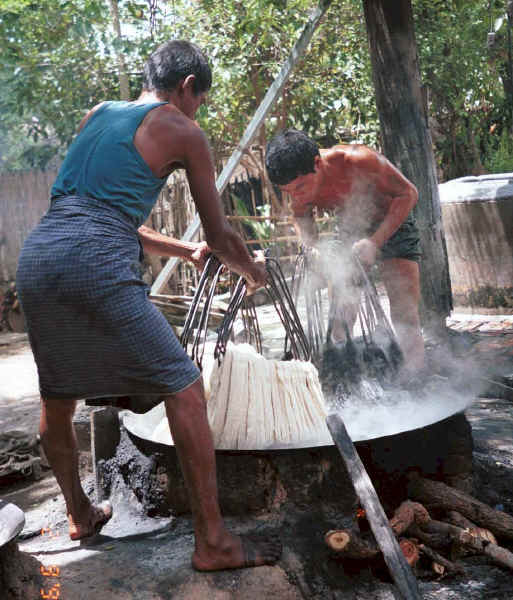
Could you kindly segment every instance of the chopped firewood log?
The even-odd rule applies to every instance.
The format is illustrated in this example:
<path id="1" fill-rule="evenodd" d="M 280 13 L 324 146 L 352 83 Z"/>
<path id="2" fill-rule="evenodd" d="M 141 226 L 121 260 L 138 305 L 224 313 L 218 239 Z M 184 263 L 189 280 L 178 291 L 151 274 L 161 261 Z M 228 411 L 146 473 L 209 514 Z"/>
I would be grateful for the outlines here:
<path id="1" fill-rule="evenodd" d="M 420 558 L 418 546 L 413 540 L 407 538 L 403 538 L 399 540 L 399 545 L 404 556 L 406 560 L 411 567 L 415 566 L 419 559 Z"/>
<path id="2" fill-rule="evenodd" d="M 506 549 L 502 547 L 492 543 L 488 543 L 483 540 L 475 540 L 479 545 L 481 552 L 493 560 L 497 564 L 508 568 L 513 571 L 513 553 Z"/>
<path id="3" fill-rule="evenodd" d="M 460 513 L 453 510 L 447 511 L 447 517 L 445 520 L 450 523 L 464 529 L 472 529 L 477 527 L 477 525 L 465 517 Z"/>
<path id="4" fill-rule="evenodd" d="M 439 521 L 432 520 L 422 526 L 425 531 L 432 533 L 446 533 L 451 539 L 453 543 L 465 549 L 471 550 L 476 553 L 485 555 L 491 558 L 497 564 L 513 570 L 513 553 L 506 549 L 491 542 L 487 539 L 476 537 L 469 531 L 453 525 Z"/>
<path id="5" fill-rule="evenodd" d="M 419 503 L 408 501 L 404 501 L 394 513 L 393 517 L 390 520 L 390 526 L 395 535 L 400 535 L 406 531 L 412 523 L 416 523 L 419 525 L 430 520 L 429 512 Z"/>
<path id="6" fill-rule="evenodd" d="M 469 534 L 478 539 L 497 545 L 497 541 L 493 533 L 486 529 L 475 526 L 476 527 L 467 528 L 465 529 Z M 451 557 L 455 559 L 473 553 L 473 548 L 463 547 L 457 544 L 454 544 L 451 550 Z"/>
<path id="7" fill-rule="evenodd" d="M 468 534 L 467 530 L 461 528 L 451 524 L 433 519 L 430 520 L 430 521 L 422 525 L 423 530 L 429 533 L 436 533 L 445 535 L 453 541 L 457 541 L 458 539 L 463 533 Z"/>
<path id="8" fill-rule="evenodd" d="M 480 526 L 488 529 L 499 538 L 513 540 L 513 516 L 496 510 L 465 493 L 450 487 L 443 483 L 426 479 L 421 477 L 412 477 L 408 485 L 408 492 L 410 497 L 423 503 L 428 509 L 432 507 L 441 508 L 447 511 L 455 510 Z"/>
<path id="9" fill-rule="evenodd" d="M 414 523 L 408 528 L 407 532 L 410 537 L 415 538 L 431 548 L 440 549 L 446 549 L 451 543 L 451 538 L 445 533 L 429 533 L 423 530 L 417 525 Z"/>
<path id="10" fill-rule="evenodd" d="M 348 558 L 365 560 L 374 558 L 379 555 L 380 551 L 377 545 L 374 541 L 368 541 L 358 535 L 355 531 L 349 530 L 330 530 L 325 535 L 325 542 L 332 550 L 338 553 L 342 553 Z"/>
<path id="11" fill-rule="evenodd" d="M 463 574 L 466 572 L 462 566 L 447 559 L 424 544 L 420 544 L 418 548 L 420 552 L 424 554 L 433 561 L 433 567 L 435 571 L 443 575 L 435 567 L 435 565 L 441 565 L 447 572 L 457 574 Z"/>
<path id="12" fill-rule="evenodd" d="M 469 533 L 473 536 L 484 541 L 487 541 L 492 544 L 498 545 L 497 540 L 493 534 L 487 529 L 478 527 L 476 528 L 472 528 L 468 529 Z"/>
<path id="13" fill-rule="evenodd" d="M 471 521 L 456 511 L 449 511 L 446 520 L 453 525 L 455 525 L 467 531 L 476 538 L 484 540 L 497 545 L 497 540 L 491 531 L 487 529 L 479 527 Z M 473 550 L 462 547 L 455 544 L 451 551 L 451 558 L 458 558 L 470 554 Z"/>
<path id="14" fill-rule="evenodd" d="M 375 541 L 365 539 L 356 532 L 352 530 L 330 530 L 325 535 L 325 541 L 328 547 L 335 552 L 342 554 L 347 558 L 362 560 L 370 560 L 379 556 L 381 552 Z M 414 541 L 404 538 L 399 541 L 399 546 L 409 565 L 414 566 L 419 558 L 417 546 Z"/>

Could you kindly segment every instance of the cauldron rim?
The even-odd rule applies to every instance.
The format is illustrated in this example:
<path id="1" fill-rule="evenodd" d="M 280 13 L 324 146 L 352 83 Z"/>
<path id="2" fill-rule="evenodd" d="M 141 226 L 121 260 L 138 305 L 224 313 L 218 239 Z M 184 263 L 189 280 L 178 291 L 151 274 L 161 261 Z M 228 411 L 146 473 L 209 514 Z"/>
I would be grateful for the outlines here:
<path id="1" fill-rule="evenodd" d="M 311 445 L 285 444 L 271 447 L 254 449 L 227 449 L 215 448 L 216 455 L 247 455 L 286 454 L 310 450 L 313 451 L 335 446 L 333 442 L 327 444 L 320 442 L 317 444 Z M 165 444 L 142 437 L 133 432 L 126 424 L 127 413 L 131 411 L 123 411 L 122 416 L 122 424 L 128 435 L 130 440 L 134 443 L 139 450 L 143 450 L 146 455 L 157 454 L 155 453 L 165 454 L 171 452 L 175 454 L 175 448 L 174 444 Z M 372 442 L 374 443 L 391 441 L 405 435 L 412 434 L 441 423 L 463 412 L 473 403 L 474 399 L 472 397 L 465 408 L 456 409 L 450 412 L 444 417 L 435 421 L 427 423 L 422 426 L 400 431 L 396 433 L 382 436 L 376 436 L 364 439 L 352 440 L 355 445 Z"/>

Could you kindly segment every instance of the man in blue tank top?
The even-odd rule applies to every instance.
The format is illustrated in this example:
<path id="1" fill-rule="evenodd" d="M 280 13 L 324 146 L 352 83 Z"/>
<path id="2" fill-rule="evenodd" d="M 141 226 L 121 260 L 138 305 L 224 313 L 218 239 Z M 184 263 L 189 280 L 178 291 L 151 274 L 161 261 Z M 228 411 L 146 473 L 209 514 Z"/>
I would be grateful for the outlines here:
<path id="1" fill-rule="evenodd" d="M 206 135 L 194 120 L 197 109 L 205 102 L 212 75 L 206 58 L 199 48 L 186 41 L 171 41 L 159 47 L 149 58 L 144 68 L 143 92 L 135 102 L 104 102 L 91 109 L 79 125 L 79 133 L 69 150 L 53 188 L 51 208 L 28 239 L 23 250 L 18 271 L 23 309 L 26 313 L 30 339 L 38 367 L 42 399 L 41 436 L 45 452 L 65 497 L 72 539 L 80 539 L 96 533 L 111 518 L 112 508 L 107 502 L 95 507 L 83 491 L 78 472 L 78 456 L 72 421 L 77 398 L 129 395 L 139 385 L 164 401 L 169 424 L 189 492 L 195 530 L 195 548 L 191 562 L 198 571 L 257 566 L 277 562 L 282 546 L 276 539 L 258 540 L 235 536 L 226 529 L 218 504 L 214 450 L 200 374 L 182 350 L 167 323 L 141 292 L 142 283 L 134 274 L 133 264 L 137 256 L 137 235 L 145 251 L 163 256 L 178 256 L 201 265 L 207 251 L 211 251 L 229 268 L 245 278 L 251 291 L 265 284 L 266 268 L 251 257 L 244 243 L 227 222 L 216 188 L 214 166 Z M 174 169 L 185 169 L 208 245 L 175 241 L 141 225 L 148 215 L 162 185 Z M 50 333 L 51 313 L 66 314 L 66 326 Z"/>

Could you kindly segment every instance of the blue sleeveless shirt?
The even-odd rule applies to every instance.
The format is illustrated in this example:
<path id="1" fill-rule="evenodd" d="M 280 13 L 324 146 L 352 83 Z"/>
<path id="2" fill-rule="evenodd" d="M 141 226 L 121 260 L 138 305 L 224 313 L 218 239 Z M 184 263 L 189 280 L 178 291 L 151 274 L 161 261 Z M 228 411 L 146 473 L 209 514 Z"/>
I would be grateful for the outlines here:
<path id="1" fill-rule="evenodd" d="M 72 195 L 90 197 L 115 207 L 131 218 L 137 228 L 148 218 L 160 191 L 167 179 L 155 176 L 134 145 L 134 138 L 137 128 L 150 110 L 165 103 L 135 104 L 124 101 L 103 103 L 90 117 L 71 145 L 63 162 L 51 191 L 51 198 Z"/>

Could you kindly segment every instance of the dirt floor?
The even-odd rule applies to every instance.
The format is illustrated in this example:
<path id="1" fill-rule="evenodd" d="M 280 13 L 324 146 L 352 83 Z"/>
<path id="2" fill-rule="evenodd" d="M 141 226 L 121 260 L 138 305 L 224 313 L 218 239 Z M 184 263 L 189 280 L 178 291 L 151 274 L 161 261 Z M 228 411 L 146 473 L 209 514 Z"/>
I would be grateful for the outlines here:
<path id="1" fill-rule="evenodd" d="M 190 566 L 193 539 L 191 521 L 186 518 L 150 518 L 143 514 L 135 496 L 124 489 L 113 489 L 114 517 L 99 536 L 86 543 L 69 541 L 63 500 L 51 471 L 45 469 L 39 481 L 20 480 L 0 487 L 0 498 L 16 504 L 25 512 L 26 524 L 17 541 L 27 578 L 34 578 L 20 599 L 55 598 L 66 600 L 98 599 L 177 600 L 249 600 L 278 598 L 282 600 L 392 600 L 399 597 L 391 583 L 378 580 L 368 571 L 346 573 L 340 563 L 330 558 L 322 542 L 323 523 L 317 522 L 315 514 L 310 518 L 287 515 L 274 522 L 261 520 L 261 528 L 279 533 L 284 542 L 284 554 L 278 565 L 251 570 L 204 574 L 194 572 Z M 477 399 L 467 412 L 474 438 L 474 466 L 480 499 L 501 510 L 513 511 L 513 400 L 504 398 L 483 397 Z M 36 432 L 39 415 L 37 375 L 26 336 L 22 334 L 0 334 L 0 433 L 15 429 Z M 513 596 L 513 578 L 510 572 L 492 565 L 485 558 L 469 558 L 466 577 L 420 580 L 421 597 L 428 600 L 511 600 Z M 468 344 L 469 352 L 480 351 L 492 370 L 513 373 L 513 316 L 476 318 L 462 316 L 448 321 L 453 331 L 462 333 L 458 343 Z M 81 433 L 81 472 L 87 493 L 94 498 L 94 480 L 88 448 L 87 426 L 90 409 L 80 402 L 77 419 Z M 259 525 L 259 520 L 230 519 L 229 524 L 235 531 L 242 532 Z M 302 542 L 302 532 L 318 531 L 316 548 Z"/>

